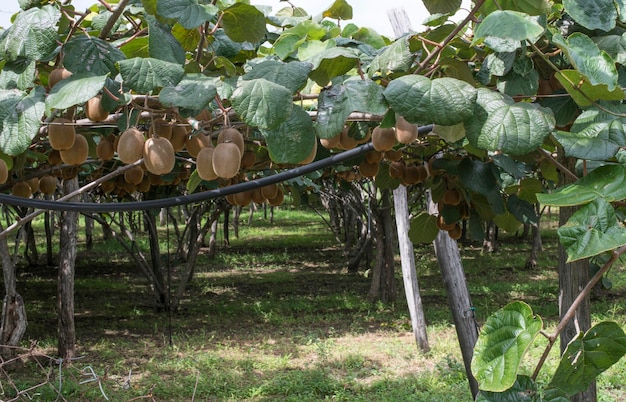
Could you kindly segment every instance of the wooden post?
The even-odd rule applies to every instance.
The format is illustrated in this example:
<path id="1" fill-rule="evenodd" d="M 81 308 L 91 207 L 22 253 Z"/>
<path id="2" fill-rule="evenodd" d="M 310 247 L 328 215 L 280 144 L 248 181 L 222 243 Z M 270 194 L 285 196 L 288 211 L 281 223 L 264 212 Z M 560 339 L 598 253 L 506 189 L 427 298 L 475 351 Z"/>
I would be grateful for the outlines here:
<path id="1" fill-rule="evenodd" d="M 426 331 L 426 323 L 420 294 L 415 266 L 415 262 L 413 245 L 408 236 L 409 226 L 409 213 L 406 187 L 402 184 L 393 191 L 393 195 L 397 230 L 401 261 L 403 282 L 409 310 L 413 332 L 417 345 L 422 351 L 427 352 L 430 350 Z"/>

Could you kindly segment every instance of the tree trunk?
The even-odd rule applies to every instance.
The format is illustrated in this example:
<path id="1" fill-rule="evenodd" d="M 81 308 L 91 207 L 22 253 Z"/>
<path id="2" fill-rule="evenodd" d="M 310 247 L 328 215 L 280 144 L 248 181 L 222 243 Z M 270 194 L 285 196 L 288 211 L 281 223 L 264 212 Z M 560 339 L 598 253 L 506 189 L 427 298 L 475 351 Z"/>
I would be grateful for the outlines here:
<path id="1" fill-rule="evenodd" d="M 430 350 L 427 336 L 425 319 L 415 266 L 415 262 L 413 245 L 408 236 L 409 226 L 409 213 L 406 186 L 400 185 L 393 193 L 396 221 L 403 277 L 405 293 L 409 310 L 413 332 L 417 345 L 424 353 Z"/>
<path id="2" fill-rule="evenodd" d="M 369 300 L 379 300 L 385 303 L 395 302 L 397 295 L 395 283 L 394 256 L 394 246 L 395 242 L 393 221 L 391 211 L 391 193 L 389 189 L 384 189 L 381 194 L 382 202 L 381 207 L 377 208 L 375 212 L 376 218 L 376 261 L 375 266 L 372 272 L 372 281 L 368 296 Z"/>
<path id="3" fill-rule="evenodd" d="M 91 250 L 93 247 L 93 241 L 94 221 L 90 216 L 86 215 L 84 217 L 86 245 L 85 246 L 87 250 Z M 89 198 L 86 192 L 83 196 L 84 202 L 88 202 Z"/>
<path id="4" fill-rule="evenodd" d="M 485 237 L 483 243 L 483 250 L 492 253 L 496 252 L 497 248 L 497 227 L 493 221 L 486 222 L 486 230 Z"/>
<path id="5" fill-rule="evenodd" d="M 54 214 L 47 210 L 44 214 L 44 226 L 46 237 L 46 256 L 47 266 L 54 266 L 53 251 L 53 246 L 52 242 L 53 234 L 53 222 L 52 222 Z M 50 197 L 48 194 L 46 197 L 47 201 Z"/>
<path id="6" fill-rule="evenodd" d="M 61 219 L 60 242 L 60 258 L 58 276 L 57 292 L 58 322 L 58 356 L 64 359 L 72 359 L 75 355 L 75 343 L 76 339 L 74 315 L 74 284 L 75 266 L 77 242 L 78 212 L 63 212 Z M 64 193 L 68 194 L 78 189 L 78 182 L 77 177 L 69 180 L 64 180 Z"/>
<path id="7" fill-rule="evenodd" d="M 229 224 L 230 212 L 232 208 L 227 208 L 224 212 L 223 236 L 224 245 L 227 246 L 229 245 Z"/>
<path id="8" fill-rule="evenodd" d="M 170 304 L 169 295 L 169 291 L 163 271 L 161 261 L 160 245 L 159 244 L 158 233 L 156 229 L 156 216 L 148 211 L 144 211 L 144 220 L 148 233 L 150 248 L 152 277 L 155 282 L 154 288 L 162 290 L 158 293 L 156 301 L 158 308 L 168 309 Z"/>

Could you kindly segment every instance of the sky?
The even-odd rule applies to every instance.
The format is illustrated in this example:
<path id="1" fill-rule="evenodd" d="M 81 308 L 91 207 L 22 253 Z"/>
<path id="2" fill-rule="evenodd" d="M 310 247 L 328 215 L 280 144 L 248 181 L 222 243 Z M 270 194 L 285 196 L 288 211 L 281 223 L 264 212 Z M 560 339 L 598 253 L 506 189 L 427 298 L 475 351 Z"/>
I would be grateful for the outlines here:
<path id="1" fill-rule="evenodd" d="M 405 8 L 413 29 L 419 31 L 423 30 L 421 24 L 429 14 L 420 0 L 346 0 L 353 8 L 353 19 L 350 21 L 361 27 L 373 28 L 379 33 L 391 38 L 395 37 L 387 15 L 388 10 L 396 8 Z M 306 0 L 290 0 L 291 4 L 303 8 L 312 15 L 317 15 L 332 5 L 333 0 L 320 0 L 316 1 Z M 2 0 L 0 7 L 0 26 L 7 28 L 10 24 L 11 15 L 19 10 L 18 0 Z M 274 12 L 288 5 L 288 3 L 277 0 L 251 0 L 252 4 L 272 6 Z M 96 0 L 71 0 L 77 10 L 84 9 L 98 1 Z M 464 0 L 464 6 L 467 7 L 469 0 Z"/>

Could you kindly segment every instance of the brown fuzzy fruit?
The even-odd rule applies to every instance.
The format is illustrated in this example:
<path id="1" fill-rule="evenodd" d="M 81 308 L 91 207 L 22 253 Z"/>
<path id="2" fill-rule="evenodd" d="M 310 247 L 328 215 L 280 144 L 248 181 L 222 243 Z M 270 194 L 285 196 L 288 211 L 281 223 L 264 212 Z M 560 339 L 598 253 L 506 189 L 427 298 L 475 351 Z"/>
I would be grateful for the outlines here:
<path id="1" fill-rule="evenodd" d="M 41 193 L 46 194 L 52 194 L 56 191 L 57 187 L 57 178 L 51 175 L 44 175 L 39 181 L 39 189 Z"/>
<path id="2" fill-rule="evenodd" d="M 320 143 L 324 148 L 331 149 L 338 148 L 340 145 L 340 134 L 330 138 L 324 138 L 320 139 Z"/>
<path id="3" fill-rule="evenodd" d="M 147 176 L 148 175 L 143 175 L 142 181 L 138 184 L 137 185 L 137 191 L 144 193 L 148 191 L 149 191 L 150 187 L 151 187 L 150 180 Z"/>
<path id="4" fill-rule="evenodd" d="M 105 193 L 109 193 L 115 189 L 115 181 L 113 180 L 109 180 L 102 183 L 101 184 L 101 188 Z"/>
<path id="5" fill-rule="evenodd" d="M 283 189 L 278 188 L 278 192 L 277 194 L 274 198 L 270 199 L 268 199 L 268 203 L 273 206 L 278 206 L 282 204 L 284 200 L 284 194 L 282 190 Z"/>
<path id="6" fill-rule="evenodd" d="M 199 154 L 200 150 L 211 145 L 209 137 L 202 134 L 198 134 L 186 139 L 185 144 L 187 150 L 190 155 L 195 158 Z"/>
<path id="7" fill-rule="evenodd" d="M 245 191 L 233 194 L 233 199 L 236 205 L 241 206 L 245 206 L 249 205 L 252 199 L 252 192 L 251 190 L 249 191 Z"/>
<path id="8" fill-rule="evenodd" d="M 217 179 L 218 177 L 213 168 L 212 160 L 215 148 L 211 147 L 208 147 L 201 149 L 196 158 L 196 169 L 200 178 L 209 181 Z"/>
<path id="9" fill-rule="evenodd" d="M 213 154 L 212 163 L 214 171 L 219 177 L 228 179 L 236 176 L 240 168 L 241 154 L 237 145 L 232 142 L 225 142 L 217 145 Z"/>
<path id="10" fill-rule="evenodd" d="M 162 118 L 155 118 L 152 122 L 150 129 L 150 134 L 165 138 L 169 140 L 172 137 L 173 127 L 169 122 Z"/>
<path id="11" fill-rule="evenodd" d="M 89 146 L 87 140 L 82 134 L 77 134 L 73 146 L 69 149 L 60 151 L 60 156 L 63 162 L 69 165 L 80 165 L 84 163 L 87 159 L 89 151 Z"/>
<path id="12" fill-rule="evenodd" d="M 446 190 L 443 195 L 442 198 L 443 203 L 445 204 L 454 206 L 459 205 L 462 199 L 461 193 L 456 188 L 452 188 Z"/>
<path id="13" fill-rule="evenodd" d="M 244 150 L 244 139 L 242 134 L 237 130 L 233 128 L 226 128 L 219 131 L 217 142 L 218 144 L 227 142 L 231 142 L 237 145 L 241 154 L 243 154 Z"/>
<path id="14" fill-rule="evenodd" d="M 394 161 L 396 162 L 392 162 L 389 166 L 389 176 L 393 178 L 402 178 L 404 173 L 405 167 L 404 163 L 401 161 Z"/>
<path id="15" fill-rule="evenodd" d="M 261 187 L 261 193 L 264 199 L 268 200 L 276 197 L 278 193 L 279 189 L 279 187 L 275 184 L 271 184 Z"/>
<path id="16" fill-rule="evenodd" d="M 353 137 L 349 135 L 350 130 L 350 126 L 346 126 L 342 131 L 340 135 L 339 147 L 345 150 L 353 149 L 354 148 L 358 145 L 358 141 Z"/>
<path id="17" fill-rule="evenodd" d="M 409 185 L 420 183 L 420 176 L 419 167 L 415 165 L 407 165 L 409 166 L 405 166 L 402 178 L 403 182 L 404 182 Z"/>
<path id="18" fill-rule="evenodd" d="M 50 72 L 48 79 L 48 88 L 52 89 L 57 83 L 63 79 L 70 77 L 72 74 L 70 71 L 60 67 L 61 68 L 56 68 Z"/>
<path id="19" fill-rule="evenodd" d="M 53 166 L 57 166 L 64 162 L 62 162 L 59 151 L 53 149 L 48 155 L 48 163 Z"/>
<path id="20" fill-rule="evenodd" d="M 28 198 L 32 195 L 32 191 L 30 186 L 25 182 L 18 182 L 13 185 L 12 190 L 12 195 L 21 197 Z"/>
<path id="21" fill-rule="evenodd" d="M 39 181 L 40 181 L 38 177 L 34 177 L 26 181 L 26 182 L 31 188 L 31 193 L 33 193 L 33 194 L 39 191 L 40 190 L 40 186 Z"/>
<path id="22" fill-rule="evenodd" d="M 170 138 L 170 142 L 171 142 L 175 152 L 181 151 L 184 147 L 189 132 L 186 126 L 177 123 L 172 126 L 172 133 Z"/>
<path id="23" fill-rule="evenodd" d="M 388 151 L 392 149 L 396 142 L 395 131 L 393 128 L 382 128 L 379 126 L 373 129 L 372 136 L 372 143 L 375 150 L 382 151 Z"/>
<path id="24" fill-rule="evenodd" d="M 378 174 L 379 168 L 379 164 L 377 163 L 370 163 L 366 160 L 364 159 L 358 166 L 360 174 L 365 177 L 374 177 Z"/>
<path id="25" fill-rule="evenodd" d="M 114 148 L 114 144 L 106 138 L 102 138 L 96 147 L 96 153 L 97 157 L 101 160 L 106 161 L 113 159 L 115 153 Z"/>
<path id="26" fill-rule="evenodd" d="M 144 177 L 144 171 L 142 167 L 137 165 L 138 166 L 133 166 L 129 168 L 125 171 L 123 176 L 125 181 L 130 184 L 137 185 L 143 181 Z"/>
<path id="27" fill-rule="evenodd" d="M 145 141 L 143 155 L 145 167 L 151 173 L 158 175 L 167 174 L 173 170 L 175 163 L 175 153 L 172 145 L 168 139 L 163 137 L 152 137 Z"/>
<path id="28" fill-rule="evenodd" d="M 261 188 L 256 188 L 252 190 L 252 201 L 257 204 L 263 204 L 266 200 L 262 194 Z"/>
<path id="29" fill-rule="evenodd" d="M 365 154 L 365 159 L 370 163 L 378 163 L 382 160 L 383 156 L 383 153 L 379 151 L 373 150 Z"/>
<path id="30" fill-rule="evenodd" d="M 448 231 L 453 229 L 457 223 L 455 222 L 451 223 L 447 223 L 443 217 L 442 215 L 438 215 L 437 218 L 437 224 L 440 229 Z"/>
<path id="31" fill-rule="evenodd" d="M 5 184 L 8 179 L 8 167 L 6 163 L 3 159 L 0 159 L 0 184 Z"/>
<path id="32" fill-rule="evenodd" d="M 120 135 L 117 146 L 117 151 L 119 159 L 124 163 L 131 164 L 137 161 L 143 157 L 145 140 L 142 132 L 135 128 L 129 128 Z"/>
<path id="33" fill-rule="evenodd" d="M 417 140 L 418 134 L 418 129 L 417 125 L 409 123 L 405 118 L 399 115 L 396 119 L 395 133 L 397 141 L 403 144 L 409 144 Z"/>
<path id="34" fill-rule="evenodd" d="M 55 118 L 48 127 L 48 137 L 51 147 L 56 150 L 65 150 L 69 149 L 73 146 L 76 135 L 75 128 L 71 120 L 63 118 Z"/>
<path id="35" fill-rule="evenodd" d="M 387 160 L 392 162 L 399 161 L 402 157 L 402 150 L 399 149 L 397 150 L 392 149 L 385 152 L 384 151 L 384 156 Z"/>
<path id="36" fill-rule="evenodd" d="M 253 167 L 255 165 L 256 161 L 256 156 L 255 152 L 250 150 L 245 150 L 242 156 L 241 163 L 241 168 L 244 169 L 249 169 Z"/>
<path id="37" fill-rule="evenodd" d="M 462 228 L 460 224 L 459 223 L 455 223 L 457 224 L 454 224 L 453 228 L 448 230 L 448 233 L 451 239 L 452 238 L 454 240 L 459 240 L 462 236 Z"/>
<path id="38" fill-rule="evenodd" d="M 107 110 L 103 107 L 102 102 L 102 95 L 96 95 L 96 96 L 88 100 L 85 105 L 85 114 L 88 119 L 92 121 L 99 122 L 106 120 L 109 114 Z"/>

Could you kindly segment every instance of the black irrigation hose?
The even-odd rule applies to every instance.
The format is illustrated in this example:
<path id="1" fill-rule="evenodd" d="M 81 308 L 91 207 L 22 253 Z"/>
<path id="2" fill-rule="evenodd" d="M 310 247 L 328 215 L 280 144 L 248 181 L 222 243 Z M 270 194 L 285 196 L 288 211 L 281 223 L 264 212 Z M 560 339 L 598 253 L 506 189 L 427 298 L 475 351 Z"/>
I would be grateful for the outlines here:
<path id="1" fill-rule="evenodd" d="M 186 195 L 153 200 L 113 203 L 84 203 L 31 199 L 5 194 L 0 194 L 0 203 L 44 210 L 67 211 L 89 213 L 134 211 L 152 209 L 158 209 L 190 204 L 209 200 L 219 197 L 255 189 L 266 185 L 278 183 L 338 164 L 364 154 L 372 150 L 373 146 L 371 142 L 350 150 L 339 153 L 318 161 L 269 176 L 217 189 Z M 432 125 L 419 127 L 419 134 L 422 135 L 432 131 Z"/>

